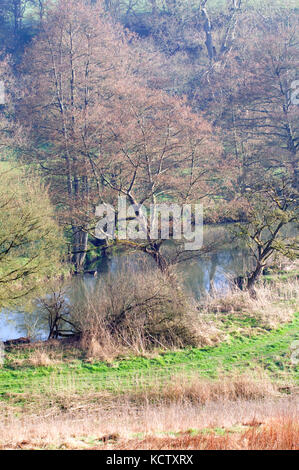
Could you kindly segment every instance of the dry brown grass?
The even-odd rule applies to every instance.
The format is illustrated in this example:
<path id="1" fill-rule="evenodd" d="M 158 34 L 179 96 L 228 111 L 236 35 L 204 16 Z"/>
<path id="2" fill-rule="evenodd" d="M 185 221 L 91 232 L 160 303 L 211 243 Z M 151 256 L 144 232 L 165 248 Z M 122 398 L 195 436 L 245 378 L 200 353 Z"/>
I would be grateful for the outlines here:
<path id="1" fill-rule="evenodd" d="M 255 374 L 249 372 L 232 376 L 224 376 L 214 380 L 208 379 L 204 379 L 195 375 L 177 374 L 171 377 L 168 383 L 161 387 L 161 383 L 155 383 L 147 390 L 142 390 L 134 392 L 130 392 L 127 396 L 130 401 L 139 403 L 144 401 L 154 403 L 160 402 L 167 403 L 199 403 L 204 404 L 219 400 L 228 401 L 226 400 L 234 401 L 242 399 L 245 400 L 255 400 L 272 396 L 278 396 L 278 389 L 263 372 L 258 373 L 256 370 Z"/>
<path id="2" fill-rule="evenodd" d="M 22 393 L 14 393 L 6 394 L 10 404 L 16 406 L 20 403 L 26 402 L 26 414 L 38 413 L 40 409 L 49 416 L 59 414 L 61 410 L 71 413 L 80 410 L 96 411 L 100 407 L 110 408 L 117 402 L 118 404 L 127 403 L 129 407 L 142 407 L 148 404 L 153 405 L 169 405 L 173 404 L 177 406 L 205 405 L 209 403 L 222 401 L 223 403 L 244 400 L 257 400 L 273 397 L 281 397 L 280 387 L 272 382 L 263 370 L 258 371 L 220 376 L 216 379 L 206 379 L 189 370 L 175 373 L 168 376 L 154 375 L 147 378 L 140 376 L 132 377 L 130 387 L 126 388 L 122 377 L 115 376 L 111 382 L 106 383 L 102 389 L 94 386 L 98 383 L 90 382 L 85 378 L 82 379 L 73 374 L 66 377 L 60 374 L 45 381 L 37 388 L 30 389 Z M 288 393 L 294 393 L 296 388 L 289 386 Z M 23 405 L 17 408 L 19 412 L 23 412 Z"/>
<path id="3" fill-rule="evenodd" d="M 57 363 L 58 362 L 57 357 L 57 356 L 47 352 L 48 351 L 42 350 L 35 350 L 28 360 L 28 364 L 37 367 L 45 366 L 50 366 Z"/>
<path id="4" fill-rule="evenodd" d="M 59 357 L 57 353 L 52 353 L 52 354 L 48 352 L 46 347 L 43 349 L 36 349 L 27 357 L 19 356 L 16 352 L 14 358 L 10 362 L 11 366 L 16 367 L 27 365 L 37 367 L 45 367 L 49 366 L 54 365 L 62 361 Z"/>
<path id="5" fill-rule="evenodd" d="M 16 417 L 14 411 L 7 408 L 1 410 L 2 420 L 0 431 L 0 449 L 25 449 L 50 448 L 83 449 L 87 448 L 102 449 L 108 448 L 113 449 L 298 449 L 299 441 L 299 396 L 280 399 L 224 401 L 209 402 L 205 406 L 185 403 L 180 406 L 176 404 L 145 405 L 137 407 L 125 401 L 117 402 L 105 407 L 99 406 L 91 411 L 86 408 L 47 416 L 47 412 L 37 415 Z"/>
<path id="6" fill-rule="evenodd" d="M 10 366 L 15 367 L 25 366 L 26 365 L 38 367 L 49 366 L 61 363 L 66 360 L 71 360 L 75 357 L 78 357 L 78 349 L 76 350 L 72 344 L 63 343 L 62 341 L 54 340 L 48 341 L 40 341 L 33 344 L 27 344 L 14 346 L 13 355 L 9 360 Z M 65 352 L 68 351 L 68 359 L 65 358 Z M 71 353 L 71 349 L 73 349 L 73 354 Z"/>
<path id="7" fill-rule="evenodd" d="M 299 421 L 289 417 L 286 419 L 273 420 L 265 425 L 261 423 L 251 425 L 247 430 L 233 433 L 226 431 L 224 435 L 218 435 L 214 432 L 208 435 L 200 434 L 193 436 L 188 432 L 178 437 L 171 437 L 161 438 L 153 436 L 148 437 L 142 440 L 130 440 L 122 442 L 112 447 L 115 449 L 122 450 L 126 449 L 159 450 L 299 450 Z"/>
<path id="8" fill-rule="evenodd" d="M 287 281 L 277 281 L 273 283 L 264 284 L 260 283 L 256 288 L 256 298 L 253 298 L 248 291 L 242 291 L 236 287 L 232 287 L 230 291 L 225 295 L 220 297 L 215 295 L 211 295 L 205 298 L 205 302 L 201 306 L 202 312 L 223 314 L 246 315 L 258 319 L 260 325 L 269 328 L 274 328 L 281 324 L 291 321 L 295 312 L 299 310 L 299 281 L 295 279 Z"/>
<path id="9" fill-rule="evenodd" d="M 247 440 L 247 447 L 250 451 L 254 449 L 261 450 L 299 450 L 299 420 L 291 417 L 285 418 L 287 419 L 274 420 L 259 429 L 255 427 L 250 428 L 244 435 L 245 443 Z"/>

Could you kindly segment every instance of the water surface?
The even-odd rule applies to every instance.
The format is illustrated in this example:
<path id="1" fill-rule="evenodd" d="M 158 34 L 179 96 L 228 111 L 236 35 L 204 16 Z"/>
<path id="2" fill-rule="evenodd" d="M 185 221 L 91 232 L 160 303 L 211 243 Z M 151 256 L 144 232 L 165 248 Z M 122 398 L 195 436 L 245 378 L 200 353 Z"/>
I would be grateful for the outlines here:
<path id="1" fill-rule="evenodd" d="M 228 232 L 227 228 L 217 226 L 205 228 L 204 237 L 205 243 L 215 243 L 219 245 L 209 253 L 205 255 L 196 256 L 192 259 L 179 264 L 177 269 L 185 286 L 197 300 L 205 293 L 213 290 L 223 292 L 228 288 L 233 278 L 246 272 L 250 263 L 247 251 L 229 243 L 227 238 Z M 103 258 L 91 268 L 98 271 L 97 277 L 87 274 L 82 277 L 74 276 L 65 287 L 68 302 L 75 303 L 82 297 L 82 290 L 92 289 L 96 283 L 106 275 L 114 276 L 120 271 L 124 270 L 129 271 L 143 268 L 145 264 L 150 265 L 154 263 L 148 255 L 140 253 L 117 252 Z M 20 312 L 3 312 L 0 316 L 0 342 L 22 336 L 33 336 L 37 339 L 46 339 L 48 334 L 47 325 L 40 324 L 38 313 L 24 314 Z"/>

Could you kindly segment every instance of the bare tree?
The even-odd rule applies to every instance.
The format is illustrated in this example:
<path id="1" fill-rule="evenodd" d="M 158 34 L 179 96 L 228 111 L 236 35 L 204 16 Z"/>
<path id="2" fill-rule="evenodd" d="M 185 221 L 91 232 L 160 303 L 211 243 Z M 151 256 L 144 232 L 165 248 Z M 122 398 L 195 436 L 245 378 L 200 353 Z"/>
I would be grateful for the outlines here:
<path id="1" fill-rule="evenodd" d="M 66 0 L 59 5 L 58 9 L 48 14 L 47 19 L 43 24 L 43 31 L 25 58 L 26 79 L 22 86 L 26 89 L 26 95 L 20 103 L 19 113 L 20 119 L 28 129 L 31 144 L 28 150 L 29 159 L 37 160 L 51 183 L 55 203 L 60 209 L 61 221 L 71 229 L 73 259 L 77 272 L 83 269 L 89 233 L 93 228 L 95 206 L 102 200 L 109 202 L 119 194 L 125 195 L 131 203 L 141 204 L 156 201 L 163 196 L 170 196 L 175 200 L 197 201 L 213 192 L 208 183 L 219 162 L 220 150 L 210 126 L 202 119 L 193 114 L 184 103 L 161 92 L 150 89 L 137 75 L 138 71 L 133 49 L 128 42 L 133 39 L 106 19 L 106 15 L 100 7 L 70 0 Z"/>

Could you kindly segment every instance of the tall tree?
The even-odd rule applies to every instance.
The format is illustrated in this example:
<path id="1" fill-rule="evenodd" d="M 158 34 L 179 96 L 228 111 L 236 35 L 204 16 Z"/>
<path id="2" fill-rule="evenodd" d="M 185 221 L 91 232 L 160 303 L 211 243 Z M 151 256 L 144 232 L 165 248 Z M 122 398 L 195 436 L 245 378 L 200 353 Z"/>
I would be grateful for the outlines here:
<path id="1" fill-rule="evenodd" d="M 238 43 L 208 75 L 205 89 L 207 95 L 198 98 L 204 108 L 207 98 L 211 104 L 207 114 L 211 113 L 216 124 L 221 128 L 226 151 L 234 156 L 236 171 L 232 176 L 237 201 L 242 204 L 246 218 L 238 233 L 247 242 L 254 260 L 254 270 L 248 275 L 247 284 L 250 289 L 277 251 L 287 256 L 293 256 L 296 251 L 296 243 L 291 241 L 284 227 L 298 221 L 298 189 L 299 177 L 298 170 L 299 128 L 298 123 L 299 107 L 292 103 L 291 96 L 292 84 L 297 77 L 296 65 L 299 59 L 298 50 L 298 20 L 297 15 L 279 11 L 270 13 L 266 20 L 253 12 L 254 22 L 249 24 L 243 16 L 242 28 L 238 32 Z"/>
<path id="2" fill-rule="evenodd" d="M 105 15 L 100 6 L 86 5 L 85 1 L 68 0 L 59 2 L 56 9 L 48 13 L 41 25 L 42 31 L 25 57 L 24 65 L 25 81 L 21 86 L 27 90 L 19 108 L 20 121 L 30 126 L 30 158 L 37 160 L 51 182 L 55 204 L 62 208 L 61 217 L 64 223 L 69 226 L 72 234 L 72 246 L 73 260 L 78 271 L 82 269 L 86 253 L 90 214 L 94 212 L 94 206 L 100 195 L 100 183 L 94 171 L 94 159 L 101 159 L 100 150 L 102 144 L 105 121 L 111 109 L 110 103 L 118 86 L 128 86 L 127 78 L 130 67 L 128 63 L 128 42 L 124 32 L 105 20 Z"/>
<path id="3" fill-rule="evenodd" d="M 271 179 L 264 178 L 263 183 L 256 183 L 251 185 L 243 199 L 247 207 L 247 217 L 246 221 L 238 225 L 236 231 L 237 237 L 244 241 L 249 250 L 253 260 L 253 269 L 244 277 L 245 285 L 254 295 L 254 287 L 264 270 L 273 260 L 273 256 L 278 253 L 283 256 L 290 259 L 295 259 L 298 255 L 299 248 L 298 239 L 292 231 L 299 221 L 298 203 L 299 199 L 299 194 L 293 187 L 290 180 L 281 178 L 276 182 Z"/>
<path id="4" fill-rule="evenodd" d="M 62 237 L 53 217 L 53 211 L 46 188 L 40 182 L 37 177 L 28 175 L 20 168 L 15 168 L 1 162 L 0 167 L 0 302 L 1 308 L 16 304 L 30 293 L 37 293 L 39 289 L 49 277 L 55 277 L 59 269 L 62 243 Z"/>
<path id="5" fill-rule="evenodd" d="M 249 182 L 246 178 L 246 174 L 258 166 L 266 171 L 272 168 L 283 169 L 288 172 L 293 181 L 293 185 L 298 189 L 299 175 L 299 127 L 298 123 L 299 107 L 293 104 L 291 98 L 292 84 L 298 77 L 297 64 L 299 60 L 298 43 L 298 15 L 277 11 L 268 16 L 267 21 L 256 14 L 252 14 L 254 22 L 249 24 L 244 17 L 242 25 L 239 29 L 237 45 L 208 75 L 205 84 L 206 93 L 198 96 L 200 107 L 205 107 L 208 101 L 210 105 L 206 112 L 223 131 L 224 138 L 229 141 L 229 150 L 233 152 L 242 165 L 243 190 Z"/>
<path id="6" fill-rule="evenodd" d="M 29 130 L 31 146 L 28 150 L 29 157 L 37 161 L 51 182 L 55 204 L 59 207 L 62 221 L 71 228 L 73 259 L 77 272 L 83 269 L 89 233 L 96 206 L 101 199 L 111 196 L 111 192 L 124 194 L 133 201 L 133 190 L 144 201 L 154 198 L 158 192 L 163 193 L 171 183 L 173 193 L 176 186 L 176 195 L 184 194 L 185 198 L 194 198 L 195 189 L 208 175 L 207 167 L 211 168 L 213 151 L 218 155 L 208 125 L 175 99 L 146 87 L 143 80 L 137 76 L 139 67 L 129 42 L 135 40 L 110 21 L 99 5 L 92 6 L 78 0 L 65 0 L 59 4 L 57 9 L 47 15 L 42 32 L 25 58 L 26 80 L 21 86 L 27 90 L 19 106 L 19 118 Z M 209 189 L 205 188 L 204 193 L 208 195 Z M 198 144 L 203 151 L 198 153 Z M 182 179 L 182 170 L 186 173 Z"/>
<path id="7" fill-rule="evenodd" d="M 225 176 L 225 168 L 230 165 L 221 158 L 221 148 L 210 125 L 202 118 L 194 114 L 185 103 L 164 93 L 138 86 L 127 91 L 122 100 L 115 104 L 118 126 L 110 125 L 117 137 L 113 140 L 107 139 L 103 154 L 102 178 L 105 184 L 104 194 L 114 201 L 117 195 L 123 195 L 129 204 L 134 205 L 136 215 L 139 216 L 143 206 L 143 214 L 147 214 L 150 204 L 154 208 L 156 204 L 163 202 L 182 204 L 201 202 L 216 194 L 220 185 L 219 168 Z M 161 236 L 153 236 L 147 215 L 145 215 L 143 240 L 135 241 L 135 246 L 151 255 L 162 269 L 166 268 L 166 262 L 161 252 L 161 248 L 164 240 Z M 132 218 L 135 214 L 128 214 L 127 222 Z M 157 213 L 150 214 L 155 217 Z"/>

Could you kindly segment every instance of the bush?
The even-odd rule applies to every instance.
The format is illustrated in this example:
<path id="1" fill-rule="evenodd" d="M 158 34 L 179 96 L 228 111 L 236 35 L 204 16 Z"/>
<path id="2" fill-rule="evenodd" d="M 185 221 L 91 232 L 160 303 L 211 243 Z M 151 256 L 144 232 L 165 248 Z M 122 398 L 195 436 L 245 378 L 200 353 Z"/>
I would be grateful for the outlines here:
<path id="1" fill-rule="evenodd" d="M 202 330 L 196 304 L 186 296 L 179 284 L 175 275 L 166 275 L 157 270 L 145 270 L 141 272 L 121 272 L 115 276 L 111 276 L 103 280 L 99 280 L 92 291 L 86 292 L 79 305 L 73 306 L 71 314 L 72 320 L 81 332 L 81 344 L 89 350 L 90 355 L 114 356 L 116 349 L 130 348 L 137 352 L 143 352 L 158 347 L 167 348 L 191 346 L 195 347 L 207 343 L 206 335 Z"/>

